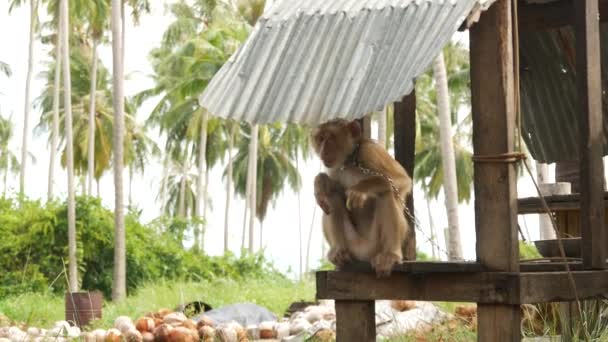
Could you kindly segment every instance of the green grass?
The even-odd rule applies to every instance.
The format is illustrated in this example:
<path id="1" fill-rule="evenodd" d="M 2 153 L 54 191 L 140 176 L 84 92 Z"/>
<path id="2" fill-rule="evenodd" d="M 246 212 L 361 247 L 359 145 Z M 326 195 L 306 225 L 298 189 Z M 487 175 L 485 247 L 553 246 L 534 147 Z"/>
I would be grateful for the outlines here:
<path id="1" fill-rule="evenodd" d="M 92 323 L 92 328 L 102 327 L 107 328 L 111 327 L 115 318 L 121 315 L 129 316 L 135 319 L 147 312 L 165 308 L 173 309 L 180 304 L 195 300 L 201 300 L 216 308 L 230 304 L 242 302 L 254 303 L 265 307 L 281 317 L 285 310 L 292 302 L 300 300 L 313 300 L 315 293 L 313 281 L 293 282 L 283 279 L 253 279 L 245 281 L 239 281 L 220 279 L 207 282 L 187 282 L 163 281 L 152 284 L 145 285 L 122 302 L 115 304 L 106 300 L 103 309 L 103 319 Z M 63 297 L 57 295 L 27 294 L 0 300 L 0 313 L 15 321 L 22 322 L 32 326 L 49 327 L 56 321 L 64 319 L 64 304 Z"/>

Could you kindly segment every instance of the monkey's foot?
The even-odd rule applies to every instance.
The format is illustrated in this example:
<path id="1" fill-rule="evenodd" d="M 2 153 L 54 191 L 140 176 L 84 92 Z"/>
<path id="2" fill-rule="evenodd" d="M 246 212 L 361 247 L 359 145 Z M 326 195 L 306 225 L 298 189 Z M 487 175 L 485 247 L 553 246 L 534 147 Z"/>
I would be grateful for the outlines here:
<path id="1" fill-rule="evenodd" d="M 398 255 L 394 253 L 388 252 L 377 254 L 371 261 L 372 266 L 376 272 L 377 277 L 385 277 L 390 275 L 394 265 L 400 262 L 402 258 Z"/>
<path id="2" fill-rule="evenodd" d="M 328 253 L 328 258 L 331 263 L 339 267 L 351 262 L 352 258 L 350 254 L 347 249 L 341 248 L 332 248 Z"/>

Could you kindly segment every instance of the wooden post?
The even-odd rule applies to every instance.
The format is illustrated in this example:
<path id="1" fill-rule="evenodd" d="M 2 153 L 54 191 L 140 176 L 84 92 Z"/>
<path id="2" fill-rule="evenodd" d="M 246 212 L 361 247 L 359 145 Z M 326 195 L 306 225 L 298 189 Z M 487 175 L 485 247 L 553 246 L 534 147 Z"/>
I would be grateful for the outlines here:
<path id="1" fill-rule="evenodd" d="M 394 103 L 394 148 L 395 158 L 406 170 L 412 179 L 414 175 L 415 155 L 416 123 L 416 118 L 415 114 L 416 108 L 416 100 L 415 89 L 410 94 L 404 97 L 402 101 Z M 408 217 L 410 228 L 407 234 L 407 239 L 403 251 L 404 258 L 408 260 L 416 260 L 416 242 L 415 223 L 412 219 Z M 413 215 L 415 215 L 413 193 L 407 197 L 406 202 L 409 212 Z"/>
<path id="2" fill-rule="evenodd" d="M 473 141 L 475 156 L 494 155 L 512 152 L 514 147 L 516 118 L 514 94 L 515 89 L 514 80 L 512 25 L 511 18 L 511 0 L 497 0 L 487 11 L 482 14 L 480 20 L 470 31 L 470 49 L 473 131 Z M 517 225 L 516 164 L 495 162 L 475 162 L 474 169 L 475 211 L 476 227 L 476 251 L 478 261 L 489 270 L 519 272 Z M 520 323 L 521 319 L 520 307 L 515 305 L 496 305 L 478 304 L 478 341 L 509 342 L 521 341 Z"/>
<path id="3" fill-rule="evenodd" d="M 336 332 L 337 342 L 372 342 L 376 341 L 375 310 L 375 301 L 359 301 L 335 300 L 336 320 Z"/>
<path id="4" fill-rule="evenodd" d="M 606 234 L 603 228 L 604 220 L 603 185 L 603 128 L 600 48 L 598 0 L 578 0 L 574 2 L 576 46 L 576 75 L 578 94 L 580 146 L 580 170 L 582 245 L 582 254 L 584 267 L 588 269 L 604 269 L 606 265 L 605 258 Z"/>

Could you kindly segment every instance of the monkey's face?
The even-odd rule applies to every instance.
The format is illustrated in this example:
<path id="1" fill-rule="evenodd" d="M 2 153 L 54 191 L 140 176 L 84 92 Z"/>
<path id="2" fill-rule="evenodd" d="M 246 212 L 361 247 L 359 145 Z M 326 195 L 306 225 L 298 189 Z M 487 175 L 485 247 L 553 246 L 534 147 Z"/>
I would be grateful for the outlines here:
<path id="1" fill-rule="evenodd" d="M 350 122 L 343 120 L 334 120 L 319 126 L 313 131 L 312 140 L 313 147 L 316 153 L 321 159 L 326 168 L 334 168 L 343 165 L 346 160 L 353 150 L 360 137 L 360 129 L 356 121 Z"/>

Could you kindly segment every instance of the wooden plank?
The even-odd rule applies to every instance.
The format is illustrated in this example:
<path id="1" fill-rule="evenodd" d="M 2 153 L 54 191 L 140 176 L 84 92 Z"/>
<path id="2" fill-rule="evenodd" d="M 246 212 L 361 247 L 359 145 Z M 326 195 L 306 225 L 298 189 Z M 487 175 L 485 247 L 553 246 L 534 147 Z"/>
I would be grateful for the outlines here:
<path id="1" fill-rule="evenodd" d="M 394 103 L 394 142 L 395 158 L 405 169 L 412 178 L 414 174 L 415 154 L 416 124 L 416 118 L 415 114 L 416 108 L 416 100 L 415 89 L 410 94 L 404 97 L 402 101 Z M 403 250 L 403 255 L 406 260 L 415 260 L 416 256 L 416 235 L 413 220 L 408 216 L 411 229 L 407 232 L 406 243 Z M 414 214 L 414 201 L 413 192 L 406 198 L 406 204 L 410 213 Z"/>
<path id="2" fill-rule="evenodd" d="M 565 264 L 562 262 L 520 262 L 520 268 L 521 272 L 560 272 L 565 271 Z M 573 261 L 568 263 L 570 270 L 574 271 L 583 269 L 581 262 Z"/>
<path id="3" fill-rule="evenodd" d="M 487 11 L 482 14 L 479 21 L 470 31 L 471 95 L 473 123 L 473 140 L 474 154 L 480 156 L 498 155 L 513 152 L 516 126 L 513 40 L 511 0 L 497 0 Z M 514 164 L 476 162 L 474 166 L 475 217 L 476 227 L 476 248 L 477 260 L 490 270 L 513 272 L 519 271 L 519 249 L 517 233 L 517 215 L 516 172 Z M 519 327 L 521 320 L 521 311 L 518 305 L 494 306 L 479 305 L 478 310 L 478 341 L 521 341 L 521 333 Z M 477 300 L 478 304 L 484 301 Z"/>
<path id="4" fill-rule="evenodd" d="M 574 292 L 566 272 L 552 272 L 530 273 L 520 273 L 520 282 L 521 303 L 533 303 L 550 302 L 571 301 L 575 299 Z M 608 271 L 604 270 L 596 270 L 592 271 L 573 271 L 572 275 L 575 281 L 577 292 L 579 299 L 583 299 L 592 298 L 601 295 L 608 294 Z"/>
<path id="5" fill-rule="evenodd" d="M 396 299 L 430 301 L 444 301 L 515 304 L 519 303 L 519 282 L 517 273 L 497 272 L 467 273 L 395 273 L 388 277 L 378 278 L 372 273 L 325 271 L 327 272 L 317 272 L 317 298 L 322 299 L 357 300 Z"/>
<path id="6" fill-rule="evenodd" d="M 574 4 L 576 46 L 576 76 L 578 95 L 580 150 L 581 216 L 583 262 L 586 268 L 593 269 L 602 269 L 606 267 L 606 234 L 603 227 L 604 223 L 603 180 L 603 128 L 600 48 L 599 17 L 598 0 L 576 0 Z"/>
<path id="7" fill-rule="evenodd" d="M 560 195 L 544 196 L 545 200 L 551 211 L 566 211 L 580 209 L 580 194 L 576 193 L 577 194 Z M 546 213 L 539 197 L 528 197 L 526 198 L 520 198 L 517 200 L 518 204 L 518 214 L 527 214 Z M 604 207 L 608 209 L 608 193 L 604 192 L 603 196 L 604 202 Z"/>
<path id="8" fill-rule="evenodd" d="M 520 32 L 543 30 L 552 29 L 568 26 L 573 24 L 575 19 L 573 13 L 571 0 L 562 0 L 542 4 L 538 3 L 532 3 L 520 2 L 518 6 L 518 10 L 519 28 Z M 599 0 L 600 18 L 602 22 L 608 21 L 608 0 Z"/>
<path id="9" fill-rule="evenodd" d="M 393 267 L 393 272 L 414 273 L 459 273 L 457 272 L 468 273 L 487 271 L 481 264 L 474 262 L 439 262 L 431 261 L 433 262 L 413 261 L 405 261 L 400 264 Z M 373 270 L 370 263 L 357 261 L 342 267 L 340 271 L 351 272 L 373 272 Z"/>
<path id="10" fill-rule="evenodd" d="M 429 262 L 423 261 L 405 261 L 393 268 L 393 273 L 421 274 L 422 273 L 473 273 L 488 272 L 489 270 L 481 264 L 477 262 L 454 262 L 450 261 L 446 262 L 433 261 Z M 560 272 L 565 270 L 565 266 L 563 262 L 549 261 L 543 261 L 541 262 L 520 262 L 520 268 L 521 272 L 548 272 L 555 271 Z M 362 272 L 373 273 L 374 271 L 370 263 L 357 261 L 342 267 L 341 271 L 348 272 Z M 569 263 L 571 270 L 582 270 L 582 263 L 577 261 L 573 261 Z"/>
<path id="11" fill-rule="evenodd" d="M 369 342 L 376 342 L 375 305 L 374 301 L 353 301 L 335 300 L 336 320 L 336 342 L 350 342 L 354 341 Z"/>

